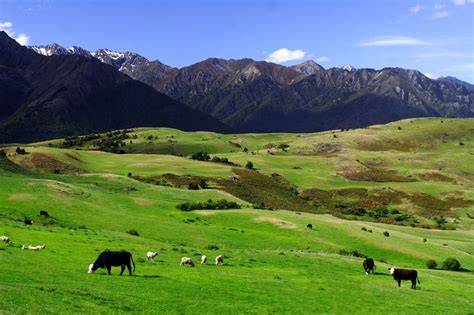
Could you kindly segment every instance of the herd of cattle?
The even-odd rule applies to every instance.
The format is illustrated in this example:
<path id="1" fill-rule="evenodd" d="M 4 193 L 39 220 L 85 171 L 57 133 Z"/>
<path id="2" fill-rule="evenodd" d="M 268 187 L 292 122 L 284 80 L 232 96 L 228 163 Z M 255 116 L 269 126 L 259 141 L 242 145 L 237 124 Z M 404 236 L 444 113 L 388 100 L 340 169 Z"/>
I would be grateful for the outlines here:
<path id="1" fill-rule="evenodd" d="M 100 254 L 94 263 L 90 263 L 88 273 L 92 273 L 101 268 L 106 268 L 110 276 L 111 272 L 111 267 L 121 267 L 121 276 L 127 267 L 130 276 L 132 276 L 132 264 L 133 266 L 133 272 L 135 272 L 135 265 L 131 253 L 124 251 L 105 251 Z M 391 267 L 393 268 L 388 268 L 395 281 L 397 281 L 399 288 L 401 285 L 401 280 L 408 280 L 412 283 L 411 288 L 416 290 L 416 282 L 420 283 L 417 272 L 416 270 L 408 269 L 401 269 Z M 366 274 L 373 273 L 376 267 L 373 258 L 368 258 L 363 261 L 363 267 Z M 44 244 L 35 246 L 29 245 L 22 245 L 21 249 L 26 250 L 39 251 L 45 249 L 46 247 Z M 188 257 L 182 257 L 180 261 L 180 265 L 183 266 L 187 265 L 193 267 L 195 266 L 193 259 Z M 153 260 L 159 253 L 149 251 L 146 255 L 147 260 Z M 221 265 L 224 261 L 222 255 L 218 255 L 215 259 L 215 265 Z M 11 239 L 7 236 L 0 236 L 0 241 L 11 244 Z M 207 263 L 207 256 L 201 255 L 201 262 L 202 265 Z M 49 217 L 47 211 L 40 211 L 40 216 Z M 32 225 L 33 221 L 29 219 L 24 220 L 25 225 Z M 308 224 L 307 228 L 312 228 L 312 224 Z"/>

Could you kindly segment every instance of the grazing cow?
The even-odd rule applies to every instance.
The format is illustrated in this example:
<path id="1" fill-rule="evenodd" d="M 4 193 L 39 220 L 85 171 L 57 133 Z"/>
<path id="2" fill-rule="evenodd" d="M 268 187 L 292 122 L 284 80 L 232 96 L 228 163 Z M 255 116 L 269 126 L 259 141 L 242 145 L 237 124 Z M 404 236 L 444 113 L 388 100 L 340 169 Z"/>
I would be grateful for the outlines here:
<path id="1" fill-rule="evenodd" d="M 220 255 L 215 258 L 215 263 L 216 265 L 223 264 L 223 256 L 221 255 Z"/>
<path id="2" fill-rule="evenodd" d="M 313 225 L 311 224 L 307 224 L 307 226 L 306 227 L 310 229 L 314 228 L 313 227 Z"/>
<path id="3" fill-rule="evenodd" d="M 49 217 L 49 215 L 47 211 L 42 210 L 41 209 L 39 214 L 40 216 Z"/>
<path id="4" fill-rule="evenodd" d="M 202 255 L 201 260 L 201 264 L 206 264 L 207 260 L 207 257 L 204 255 Z"/>
<path id="5" fill-rule="evenodd" d="M 26 249 L 36 251 L 42 250 L 46 248 L 47 247 L 43 244 L 44 245 L 38 245 L 36 246 L 28 245 L 29 246 L 23 245 L 22 248 L 24 250 Z"/>
<path id="6" fill-rule="evenodd" d="M 11 241 L 9 237 L 7 236 L 0 236 L 0 241 L 2 241 L 6 243 L 10 243 Z"/>
<path id="7" fill-rule="evenodd" d="M 416 270 L 406 269 L 398 269 L 391 267 L 393 268 L 387 268 L 390 270 L 390 274 L 393 276 L 394 280 L 398 282 L 398 286 L 399 288 L 401 284 L 401 280 L 410 280 L 412 284 L 411 288 L 416 290 L 416 282 L 420 283 L 419 278 L 418 280 L 417 272 Z"/>
<path id="8" fill-rule="evenodd" d="M 29 219 L 25 219 L 24 222 L 25 225 L 32 225 L 33 224 L 33 220 Z"/>
<path id="9" fill-rule="evenodd" d="M 111 268 L 112 266 L 116 267 L 120 266 L 121 270 L 120 275 L 122 275 L 126 266 L 131 277 L 132 275 L 132 271 L 131 264 L 133 264 L 133 272 L 135 272 L 135 264 L 132 257 L 131 253 L 124 251 L 105 251 L 100 254 L 94 263 L 89 265 L 89 269 L 88 273 L 93 273 L 99 268 L 106 268 L 110 276 L 111 274 Z"/>
<path id="10" fill-rule="evenodd" d="M 182 266 L 186 265 L 190 265 L 190 266 L 194 267 L 195 265 L 192 259 L 187 257 L 182 257 L 181 260 L 180 265 Z"/>
<path id="11" fill-rule="evenodd" d="M 368 258 L 363 261 L 363 266 L 364 270 L 367 275 L 372 271 L 373 274 L 376 267 L 374 261 L 372 258 Z"/>
<path id="12" fill-rule="evenodd" d="M 147 260 L 153 260 L 154 262 L 154 258 L 159 254 L 156 252 L 149 252 L 151 251 L 147 252 Z"/>

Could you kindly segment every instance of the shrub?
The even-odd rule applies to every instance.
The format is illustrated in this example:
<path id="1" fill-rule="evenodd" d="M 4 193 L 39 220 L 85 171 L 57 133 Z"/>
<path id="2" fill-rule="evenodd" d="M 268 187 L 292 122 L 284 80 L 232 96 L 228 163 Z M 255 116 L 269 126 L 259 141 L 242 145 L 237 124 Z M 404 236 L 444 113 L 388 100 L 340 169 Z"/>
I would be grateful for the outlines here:
<path id="1" fill-rule="evenodd" d="M 431 259 L 429 259 L 428 261 L 427 259 L 426 266 L 429 269 L 436 269 L 437 265 L 437 262 L 435 260 Z"/>
<path id="2" fill-rule="evenodd" d="M 130 171 L 128 174 L 128 177 L 131 177 L 132 175 L 132 173 Z"/>
<path id="3" fill-rule="evenodd" d="M 20 155 L 22 155 L 27 154 L 27 153 L 24 148 L 17 147 L 16 149 L 16 153 Z"/>
<path id="4" fill-rule="evenodd" d="M 427 239 L 425 238 L 423 238 L 423 242 L 427 242 Z"/>
<path id="5" fill-rule="evenodd" d="M 219 200 L 215 202 L 210 199 L 206 202 L 192 203 L 187 202 L 180 204 L 176 205 L 177 209 L 182 211 L 203 210 L 230 209 L 240 209 L 241 207 L 239 204 L 233 201 L 228 201 L 224 199 Z"/>
<path id="6" fill-rule="evenodd" d="M 0 150 L 0 156 L 4 156 L 2 157 L 6 156 L 6 154 L 4 150 Z"/>
<path id="7" fill-rule="evenodd" d="M 253 163 L 250 161 L 249 160 L 245 166 L 247 169 L 253 169 L 254 167 Z"/>
<path id="8" fill-rule="evenodd" d="M 384 236 L 389 237 L 390 235 L 388 231 L 384 231 L 383 234 Z"/>
<path id="9" fill-rule="evenodd" d="M 134 230 L 135 229 L 131 229 L 127 231 L 126 232 L 126 233 L 131 235 L 138 236 L 139 236 L 139 235 L 138 231 Z"/>
<path id="10" fill-rule="evenodd" d="M 208 185 L 206 181 L 204 180 L 200 180 L 199 184 L 198 184 L 201 189 L 209 188 L 208 187 Z"/>
<path id="11" fill-rule="evenodd" d="M 457 259 L 450 257 L 443 262 L 443 269 L 453 271 L 457 271 L 461 268 L 461 264 L 460 263 Z"/>
<path id="12" fill-rule="evenodd" d="M 199 185 L 197 183 L 191 182 L 190 184 L 189 182 L 188 189 L 191 190 L 199 190 Z"/>
<path id="13" fill-rule="evenodd" d="M 436 225 L 441 226 L 443 224 L 447 223 L 447 220 L 442 216 L 439 217 L 435 216 L 434 218 L 433 216 L 433 220 L 438 224 Z"/>
<path id="14" fill-rule="evenodd" d="M 209 153 L 201 151 L 192 155 L 191 158 L 194 160 L 204 161 L 208 161 L 212 158 L 207 154 Z"/>
<path id="15" fill-rule="evenodd" d="M 206 246 L 206 249 L 211 250 L 219 250 L 219 247 L 218 246 L 213 244 L 214 245 L 210 245 Z"/>
<path id="16" fill-rule="evenodd" d="M 349 256 L 359 257 L 364 258 L 368 258 L 368 256 L 362 253 L 357 251 L 357 250 L 348 251 L 348 250 L 343 249 L 339 251 L 339 252 L 340 255 Z"/>
<path id="17" fill-rule="evenodd" d="M 362 231 L 366 231 L 368 230 L 364 227 L 362 227 L 361 229 Z"/>

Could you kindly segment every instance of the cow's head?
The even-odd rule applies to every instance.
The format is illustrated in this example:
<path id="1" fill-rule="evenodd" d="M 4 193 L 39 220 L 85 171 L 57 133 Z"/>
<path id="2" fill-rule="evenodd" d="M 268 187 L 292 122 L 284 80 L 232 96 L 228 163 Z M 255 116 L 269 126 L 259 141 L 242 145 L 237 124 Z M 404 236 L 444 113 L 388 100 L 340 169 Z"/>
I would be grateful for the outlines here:
<path id="1" fill-rule="evenodd" d="M 387 269 L 389 270 L 391 275 L 393 275 L 395 270 L 396 269 L 392 267 Z"/>
<path id="2" fill-rule="evenodd" d="M 89 266 L 89 268 L 88 273 L 92 273 L 96 271 L 94 270 L 97 270 L 97 266 L 93 263 L 92 262 Z"/>

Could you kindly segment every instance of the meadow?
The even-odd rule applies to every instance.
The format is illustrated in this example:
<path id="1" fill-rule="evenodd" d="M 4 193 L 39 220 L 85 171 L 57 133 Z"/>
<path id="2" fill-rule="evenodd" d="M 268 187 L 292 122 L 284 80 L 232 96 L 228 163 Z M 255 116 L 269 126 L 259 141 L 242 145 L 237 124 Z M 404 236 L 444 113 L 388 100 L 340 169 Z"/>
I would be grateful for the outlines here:
<path id="1" fill-rule="evenodd" d="M 375 313 L 468 314 L 474 312 L 474 224 L 474 119 L 416 119 L 354 130 L 334 131 L 312 134 L 251 134 L 225 135 L 206 132 L 186 132 L 163 128 L 138 128 L 127 132 L 121 154 L 98 150 L 97 139 L 65 145 L 63 139 L 25 145 L 5 146 L 6 157 L 0 157 L 0 234 L 10 237 L 12 244 L 0 243 L 0 313 L 225 313 Z M 112 268 L 112 276 L 102 269 L 87 275 L 87 267 L 105 249 L 131 251 L 136 265 L 135 276 L 118 276 L 119 268 Z M 179 211 L 175 206 L 185 202 L 205 202 L 210 199 L 236 201 L 241 209 Z M 386 269 L 392 266 L 417 269 L 421 283 L 417 290 L 412 290 L 408 281 L 399 288 Z M 433 259 L 440 265 L 448 257 L 458 258 L 463 269 L 458 272 L 426 268 L 426 260 Z M 224 158 L 241 166 L 190 159 L 190 155 L 200 151 Z M 376 259 L 376 274 L 366 275 L 362 268 L 363 258 L 346 254 L 354 251 Z M 388 216 L 378 218 L 350 214 L 354 203 L 371 213 L 388 208 Z M 211 262 L 193 267 L 179 266 L 180 257 L 186 256 L 198 261 L 204 253 Z M 209 183 L 205 189 L 189 190 L 187 184 L 199 179 Z M 21 245 L 47 245 L 43 251 L 22 250 Z M 155 261 L 146 261 L 146 251 L 159 252 Z M 224 265 L 214 266 L 213 260 L 216 255 L 224 255 Z M 410 215 L 406 221 L 389 221 L 403 214 Z M 39 217 L 40 209 L 49 212 L 50 218 Z M 245 170 L 248 160 L 254 164 L 256 170 Z M 16 146 L 26 149 L 27 154 L 16 154 Z M 34 220 L 32 227 L 23 223 L 25 217 Z M 149 178 L 161 178 L 159 184 L 149 183 Z M 439 224 L 440 215 L 447 221 Z"/>

